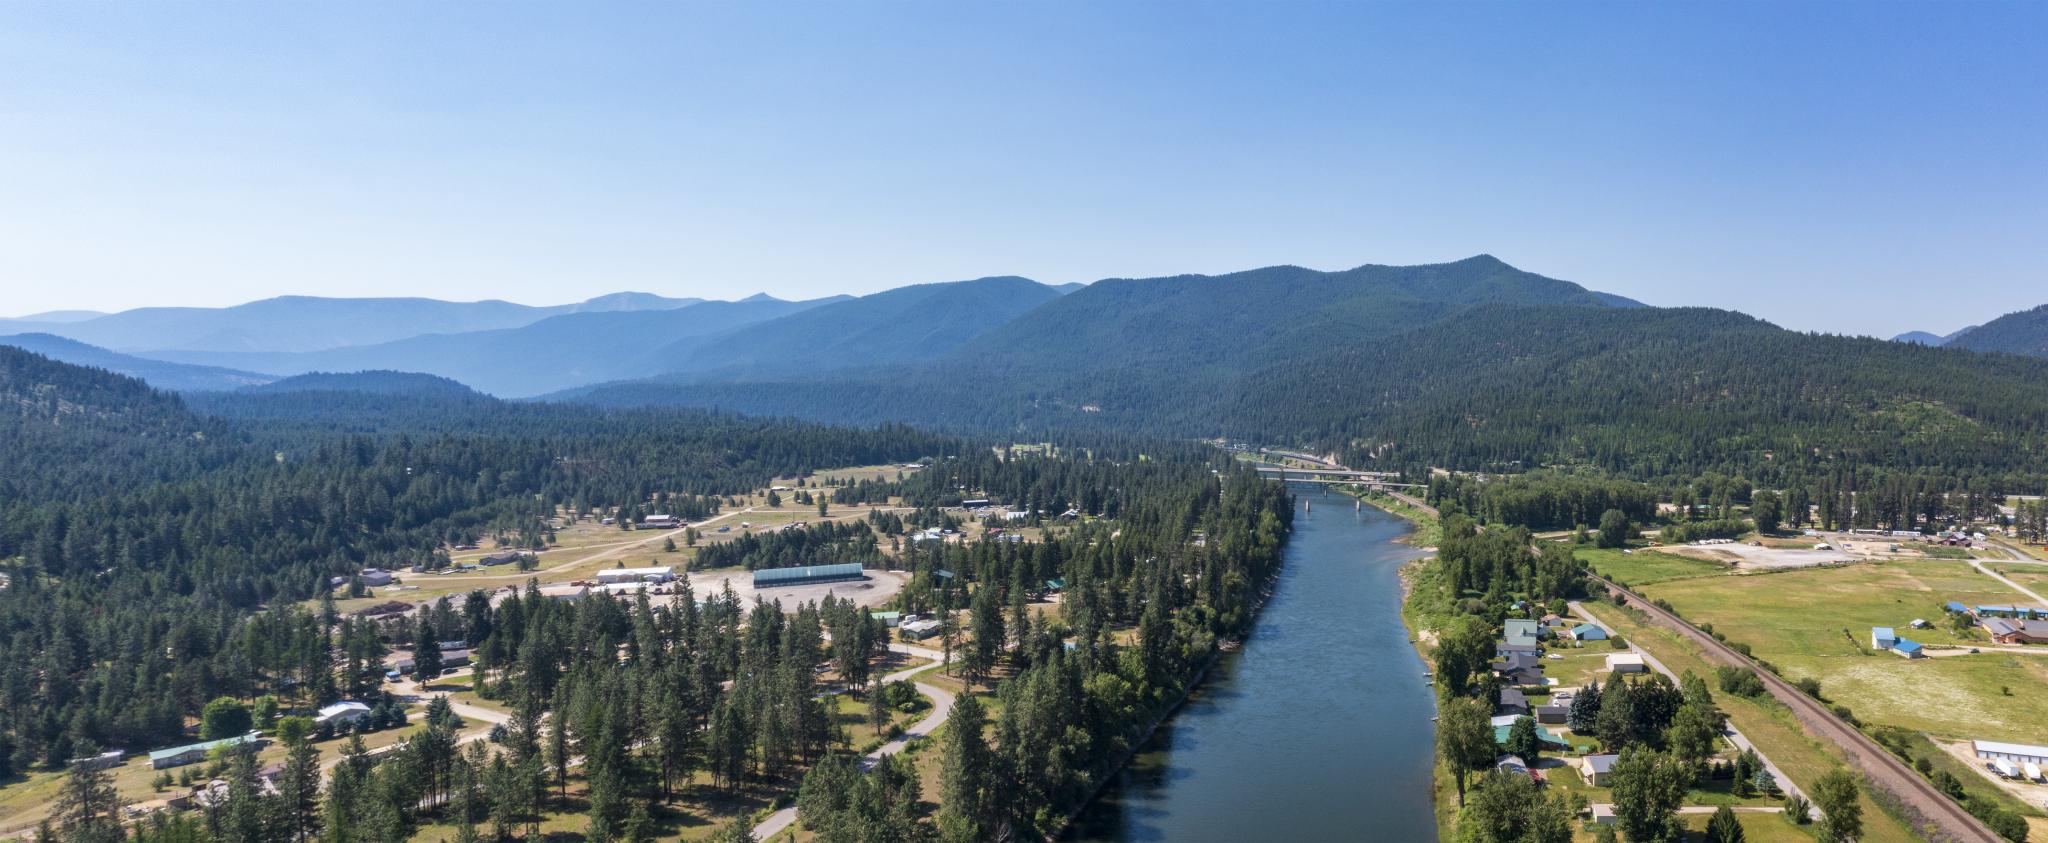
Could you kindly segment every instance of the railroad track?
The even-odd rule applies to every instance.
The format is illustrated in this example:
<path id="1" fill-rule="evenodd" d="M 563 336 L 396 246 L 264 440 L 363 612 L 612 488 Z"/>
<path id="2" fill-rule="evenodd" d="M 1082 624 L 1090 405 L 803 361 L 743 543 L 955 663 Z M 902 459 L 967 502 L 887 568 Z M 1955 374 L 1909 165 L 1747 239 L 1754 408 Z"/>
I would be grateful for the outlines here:
<path id="1" fill-rule="evenodd" d="M 1753 669 L 1774 697 L 1789 707 L 1811 732 L 1825 737 L 1842 749 L 1852 765 L 1863 771 L 1872 783 L 1890 793 L 1938 829 L 1942 836 L 1933 838 L 1970 843 L 2004 843 L 2004 839 L 1859 730 L 1835 715 L 1830 709 L 1774 673 L 1764 669 L 1748 657 L 1645 598 L 1602 577 L 1588 573 L 1589 577 L 1628 597 L 1633 605 L 1655 620 L 1700 645 L 1712 661 Z"/>

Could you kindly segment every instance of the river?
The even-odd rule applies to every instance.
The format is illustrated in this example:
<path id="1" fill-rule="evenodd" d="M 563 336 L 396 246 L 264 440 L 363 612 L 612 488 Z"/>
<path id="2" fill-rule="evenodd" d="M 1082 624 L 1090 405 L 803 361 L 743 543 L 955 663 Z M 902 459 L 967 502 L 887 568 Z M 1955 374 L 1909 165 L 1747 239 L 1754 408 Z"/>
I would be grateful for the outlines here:
<path id="1" fill-rule="evenodd" d="M 1408 531 L 1407 523 L 1371 507 L 1355 512 L 1352 498 L 1296 485 L 1296 493 L 1314 506 L 1297 515 L 1277 588 L 1243 649 L 1220 660 L 1205 683 L 1073 825 L 1065 839 L 1077 841 L 1435 841 L 1436 835 L 1429 787 L 1433 753 L 1433 697 L 1400 618 L 1399 567 L 1419 552 L 1395 541 Z"/>

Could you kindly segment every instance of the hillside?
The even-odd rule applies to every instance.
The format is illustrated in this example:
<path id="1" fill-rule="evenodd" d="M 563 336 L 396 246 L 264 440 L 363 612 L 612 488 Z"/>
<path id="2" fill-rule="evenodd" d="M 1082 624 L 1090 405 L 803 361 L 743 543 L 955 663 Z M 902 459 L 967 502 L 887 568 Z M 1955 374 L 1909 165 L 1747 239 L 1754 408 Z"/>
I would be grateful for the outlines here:
<path id="1" fill-rule="evenodd" d="M 217 391 L 238 389 L 271 381 L 273 376 L 222 367 L 185 364 L 150 359 L 123 354 L 50 334 L 33 333 L 0 337 L 0 345 L 17 347 L 57 360 L 77 365 L 98 368 L 146 381 L 155 388 L 176 391 Z"/>
<path id="2" fill-rule="evenodd" d="M 1500 272 L 1477 260 L 1439 268 L 1367 268 L 1366 279 L 1285 268 L 1214 278 L 1099 283 L 1040 308 L 930 364 L 879 369 L 836 378 L 788 378 L 726 383 L 605 385 L 577 399 L 607 404 L 673 403 L 861 422 L 892 420 L 970 430 L 1106 429 L 1286 442 L 1346 452 L 1353 463 L 1414 470 L 1429 465 L 1505 471 L 1561 462 L 1654 479 L 1714 471 L 1745 474 L 1760 482 L 1842 469 L 2006 476 L 2031 488 L 2048 468 L 2048 367 L 1961 351 L 1885 341 L 1790 332 L 1740 314 L 1716 310 L 1602 306 L 1600 296 L 1561 282 Z"/>
<path id="3" fill-rule="evenodd" d="M 2028 310 L 2011 313 L 1972 329 L 1951 342 L 1954 347 L 1982 351 L 1992 351 L 2036 357 L 2048 357 L 2048 304 Z"/>
<path id="4" fill-rule="evenodd" d="M 1062 295 L 1058 290 L 1022 277 L 993 277 L 969 281 L 915 285 L 835 302 L 742 328 L 720 336 L 675 342 L 656 355 L 665 368 L 685 376 L 758 377 L 934 359 Z"/>
<path id="5" fill-rule="evenodd" d="M 503 301 L 453 302 L 422 298 L 336 298 L 284 296 L 220 308 L 178 307 L 141 308 L 74 321 L 15 322 L 10 329 L 48 333 L 119 351 L 305 351 L 384 342 L 431 333 L 452 333 L 518 327 L 553 316 L 576 313 L 675 309 L 697 303 L 698 299 L 670 299 L 643 293 L 621 293 L 568 305 L 536 307 Z"/>
<path id="6" fill-rule="evenodd" d="M 0 512 L 19 502 L 68 499 L 78 494 L 96 494 L 113 485 L 141 482 L 203 470 L 214 463 L 206 459 L 209 443 L 222 437 L 218 424 L 194 416 L 174 395 L 154 390 L 135 378 L 61 362 L 13 346 L 0 346 Z"/>
<path id="7" fill-rule="evenodd" d="M 384 395 L 441 398 L 478 396 L 477 392 L 454 380 L 427 374 L 380 370 L 346 373 L 311 373 L 284 378 L 267 384 L 246 388 L 242 392 L 258 394 L 273 394 L 297 392 L 355 392 Z"/>

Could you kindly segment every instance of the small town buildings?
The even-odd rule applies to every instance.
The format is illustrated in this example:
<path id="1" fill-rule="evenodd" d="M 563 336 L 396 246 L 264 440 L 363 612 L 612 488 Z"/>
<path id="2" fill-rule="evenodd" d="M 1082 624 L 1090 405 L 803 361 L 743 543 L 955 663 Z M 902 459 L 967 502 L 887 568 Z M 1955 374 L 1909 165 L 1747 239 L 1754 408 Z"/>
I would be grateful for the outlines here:
<path id="1" fill-rule="evenodd" d="M 1495 768 L 1498 772 L 1524 776 L 1531 776 L 1528 765 L 1521 757 L 1510 754 L 1500 756 L 1496 759 Z"/>
<path id="2" fill-rule="evenodd" d="M 934 618 L 901 623 L 900 630 L 902 637 L 912 640 L 922 640 L 939 634 L 942 630 L 942 623 Z"/>
<path id="3" fill-rule="evenodd" d="M 1976 607 L 1976 614 L 1980 617 L 2003 617 L 2027 619 L 2048 619 L 2048 610 L 2034 607 L 1999 605 L 1981 605 Z"/>
<path id="4" fill-rule="evenodd" d="M 1642 656 L 1635 653 L 1613 653 L 1606 657 L 1607 668 L 1610 672 L 1627 674 L 1647 672 L 1648 668 Z"/>
<path id="5" fill-rule="evenodd" d="M 1516 655 L 1538 655 L 1541 651 L 1534 643 L 1518 643 L 1506 641 L 1496 642 L 1496 649 L 1495 654 L 1497 658 L 1506 658 Z"/>
<path id="6" fill-rule="evenodd" d="M 885 611 L 883 612 L 870 612 L 870 617 L 882 621 L 887 628 L 895 628 L 899 626 L 902 620 L 902 613 L 899 611 Z"/>
<path id="7" fill-rule="evenodd" d="M 1947 612 L 1966 614 L 1970 613 L 1970 608 L 1966 605 L 1959 602 L 1951 600 L 1946 602 L 1944 608 Z"/>
<path id="8" fill-rule="evenodd" d="M 2033 644 L 2048 643 L 2048 621 L 2030 620 L 2016 620 L 2001 618 L 1991 618 L 1984 622 L 1985 629 L 1998 644 Z"/>
<path id="9" fill-rule="evenodd" d="M 1535 646 L 1540 638 L 1541 628 L 1538 621 L 1526 619 L 1509 619 L 1504 622 L 1503 640 L 1509 644 Z"/>
<path id="10" fill-rule="evenodd" d="M 1515 653 L 1507 656 L 1500 660 L 1489 663 L 1490 670 L 1511 685 L 1544 685 L 1544 677 L 1541 671 L 1539 659 L 1532 653 Z"/>
<path id="11" fill-rule="evenodd" d="M 1605 629 L 1597 625 L 1589 623 L 1584 623 L 1564 631 L 1563 635 L 1571 640 L 1581 642 L 1599 640 L 1609 640 L 1609 635 Z"/>
<path id="12" fill-rule="evenodd" d="M 148 755 L 152 768 L 163 769 L 204 761 L 214 749 L 223 747 L 260 746 L 263 742 L 259 732 L 252 731 L 244 735 L 154 751 Z"/>
<path id="13" fill-rule="evenodd" d="M 644 528 L 663 529 L 670 529 L 682 526 L 682 520 L 676 516 L 667 514 L 655 514 L 646 516 L 641 519 L 640 526 Z"/>
<path id="14" fill-rule="evenodd" d="M 1899 640 L 1894 630 L 1889 627 L 1873 627 L 1871 633 L 1871 648 L 1878 650 L 1890 650 Z"/>
<path id="15" fill-rule="evenodd" d="M 753 587 L 757 589 L 765 588 L 861 580 L 865 579 L 865 572 L 859 563 L 843 563 L 757 570 L 753 572 Z"/>
<path id="16" fill-rule="evenodd" d="M 483 566 L 499 566 L 516 563 L 527 555 L 516 551 L 504 551 L 484 556 L 477 562 Z"/>
<path id="17" fill-rule="evenodd" d="M 1524 716 L 1530 714 L 1530 707 L 1525 695 L 1517 688 L 1510 687 L 1501 689 L 1498 696 L 1498 705 L 1496 710 L 1497 714 Z"/>
<path id="18" fill-rule="evenodd" d="M 352 701 L 342 701 L 320 708 L 314 718 L 315 724 L 337 728 L 351 725 L 369 715 L 370 707 L 364 703 Z"/>
<path id="19" fill-rule="evenodd" d="M 575 601 L 588 595 L 590 589 L 586 586 L 573 584 L 558 584 L 540 587 L 538 591 L 539 594 L 550 599 L 562 601 Z"/>
<path id="20" fill-rule="evenodd" d="M 1535 730 L 1539 744 L 1547 749 L 1562 750 L 1569 750 L 1569 744 L 1560 736 L 1546 728 L 1538 725 Z M 1495 724 L 1494 729 L 1494 739 L 1497 744 L 1505 744 L 1514 725 L 1510 722 L 1503 724 Z"/>
<path id="21" fill-rule="evenodd" d="M 1553 697 L 1548 703 L 1534 706 L 1531 713 L 1538 724 L 1559 725 L 1566 724 L 1569 718 L 1570 707 L 1569 698 L 1560 699 Z"/>
<path id="22" fill-rule="evenodd" d="M 1899 638 L 1890 649 L 1895 653 L 1907 659 L 1921 659 L 1927 657 L 1922 645 L 1908 639 Z"/>
<path id="23" fill-rule="evenodd" d="M 599 571 L 596 577 L 599 583 L 604 584 L 645 582 L 650 583 L 664 583 L 672 581 L 676 578 L 673 566 L 659 566 L 639 568 L 616 568 Z"/>
<path id="24" fill-rule="evenodd" d="M 1593 754 L 1580 757 L 1575 763 L 1581 778 L 1587 783 L 1593 786 L 1607 786 L 1613 767 L 1619 756 L 1615 754 Z"/>

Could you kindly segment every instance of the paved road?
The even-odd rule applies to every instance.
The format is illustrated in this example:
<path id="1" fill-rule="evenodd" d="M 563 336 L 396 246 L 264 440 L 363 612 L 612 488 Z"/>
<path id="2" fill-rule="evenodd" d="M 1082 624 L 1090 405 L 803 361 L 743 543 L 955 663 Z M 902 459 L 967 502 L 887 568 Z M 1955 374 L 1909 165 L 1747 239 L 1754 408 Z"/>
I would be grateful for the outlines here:
<path id="1" fill-rule="evenodd" d="M 863 771 L 871 770 L 881 758 L 903 752 L 913 740 L 928 737 L 947 721 L 955 702 L 955 696 L 952 692 L 930 684 L 914 682 L 915 689 L 933 701 L 933 710 L 928 716 L 895 738 L 863 757 L 861 764 Z M 797 809 L 793 805 L 772 813 L 752 830 L 753 838 L 759 841 L 767 841 L 791 827 L 797 819 Z M 891 651 L 942 662 L 944 654 L 940 651 L 893 642 L 889 647 Z M 931 669 L 933 665 L 922 665 L 884 676 L 878 684 L 907 680 L 919 673 Z"/>
<path id="2" fill-rule="evenodd" d="M 1797 784 L 1787 775 L 1758 747 L 1731 725 L 1724 727 L 1723 736 L 1739 749 L 1754 751 L 1767 769 L 1786 793 L 1804 796 Z M 1681 677 L 1652 655 L 1629 641 L 1628 649 L 1642 657 L 1647 664 L 1677 683 Z M 1577 601 L 1570 601 L 1568 605 L 1573 614 L 1584 620 L 1605 627 Z M 1707 807 L 1701 810 L 1711 812 L 1713 808 Z M 1817 816 L 1817 810 L 1810 811 Z"/>
<path id="3" fill-rule="evenodd" d="M 2048 599 L 2020 584 L 1996 572 L 1984 565 L 1982 561 L 1973 557 L 1969 560 L 1971 565 L 1980 572 L 1997 580 L 2007 586 L 2037 601 L 2036 606 L 2048 606 Z"/>
<path id="4" fill-rule="evenodd" d="M 1588 575 L 1616 592 L 1624 595 L 1654 623 L 1674 630 L 1700 646 L 1706 661 L 1753 668 L 1771 694 L 1793 711 L 1810 733 L 1828 739 L 1843 751 L 1850 763 L 1864 773 L 1872 783 L 1893 795 L 1940 831 L 1938 839 L 1979 843 L 2001 843 L 2001 838 L 1867 736 L 1834 715 L 1831 711 L 1775 674 L 1756 667 L 1755 663 L 1716 639 L 1638 595 L 1603 578 Z"/>

